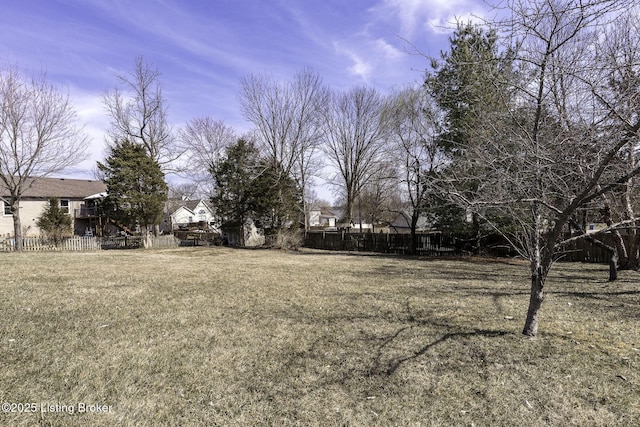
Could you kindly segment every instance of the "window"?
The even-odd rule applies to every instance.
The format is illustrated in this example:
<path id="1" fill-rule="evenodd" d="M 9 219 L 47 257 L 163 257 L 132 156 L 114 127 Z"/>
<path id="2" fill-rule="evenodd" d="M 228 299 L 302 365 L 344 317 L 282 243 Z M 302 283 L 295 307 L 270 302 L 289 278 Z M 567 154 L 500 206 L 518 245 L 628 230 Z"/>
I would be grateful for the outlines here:
<path id="1" fill-rule="evenodd" d="M 68 200 L 61 199 L 60 202 L 60 209 L 63 213 L 67 213 L 67 215 L 70 211 L 69 206 L 70 208 L 70 201 Z"/>
<path id="2" fill-rule="evenodd" d="M 3 215 L 7 216 L 11 216 L 12 214 L 11 208 L 10 204 L 4 201 L 2 202 L 3 206 Z"/>

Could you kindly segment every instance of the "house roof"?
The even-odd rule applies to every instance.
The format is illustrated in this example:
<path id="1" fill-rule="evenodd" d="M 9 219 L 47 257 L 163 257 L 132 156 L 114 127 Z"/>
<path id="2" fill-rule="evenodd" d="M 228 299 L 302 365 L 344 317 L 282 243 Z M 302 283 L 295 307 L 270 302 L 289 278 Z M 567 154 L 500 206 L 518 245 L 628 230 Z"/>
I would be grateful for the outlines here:
<path id="1" fill-rule="evenodd" d="M 85 197 L 106 191 L 106 183 L 96 180 L 71 179 L 65 178 L 35 178 L 31 185 L 23 192 L 22 198 L 40 198 L 47 199 L 53 197 L 64 199 L 84 199 Z M 0 183 L 0 195 L 6 197 L 10 196 L 8 189 L 3 183 Z"/>
<path id="2" fill-rule="evenodd" d="M 309 210 L 312 211 L 319 212 L 320 216 L 323 217 L 335 217 L 337 218 L 340 214 L 335 212 L 335 208 L 328 207 L 324 206 L 314 206 Z"/>
<path id="3" fill-rule="evenodd" d="M 320 209 L 320 217 L 335 218 L 337 218 L 337 215 L 331 211 L 322 209 L 321 211 Z"/>
<path id="4" fill-rule="evenodd" d="M 405 211 L 404 213 L 398 213 L 396 217 L 389 225 L 390 227 L 401 228 L 410 228 L 410 213 Z M 415 228 L 420 229 L 430 228 L 432 224 L 429 222 L 429 218 L 423 215 L 419 215 L 417 224 Z"/>

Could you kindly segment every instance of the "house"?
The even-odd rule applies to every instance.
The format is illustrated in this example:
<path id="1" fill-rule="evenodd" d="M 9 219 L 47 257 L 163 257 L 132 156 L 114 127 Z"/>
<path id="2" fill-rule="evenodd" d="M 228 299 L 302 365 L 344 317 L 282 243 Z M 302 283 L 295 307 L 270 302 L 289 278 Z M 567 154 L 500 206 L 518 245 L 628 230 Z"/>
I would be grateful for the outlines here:
<path id="1" fill-rule="evenodd" d="M 411 212 L 407 211 L 401 211 L 403 212 L 398 212 L 394 219 L 381 229 L 382 232 L 391 233 L 411 233 Z M 416 227 L 416 232 L 421 233 L 433 231 L 433 225 L 429 217 L 425 215 L 419 215 Z"/>
<path id="2" fill-rule="evenodd" d="M 349 230 L 353 232 L 369 232 L 375 229 L 375 225 L 370 223 L 366 219 L 362 218 L 354 217 L 348 226 Z"/>
<path id="3" fill-rule="evenodd" d="M 23 193 L 20 203 L 20 216 L 24 237 L 40 236 L 40 231 L 36 224 L 37 220 L 48 205 L 50 198 L 58 198 L 61 209 L 73 217 L 73 228 L 76 235 L 94 234 L 98 228 L 98 217 L 95 202 L 91 197 L 106 191 L 106 186 L 102 181 L 64 178 L 36 178 L 32 183 Z M 13 219 L 10 204 L 10 193 L 4 184 L 0 184 L 0 198 L 2 213 L 0 217 L 0 236 L 13 235 Z"/>
<path id="4" fill-rule="evenodd" d="M 219 232 L 217 224 L 217 220 L 212 209 L 206 201 L 202 200 L 192 200 L 170 199 L 165 206 L 163 222 L 160 229 L 164 232 L 172 232 L 177 230 L 196 229 Z"/>
<path id="5" fill-rule="evenodd" d="M 335 212 L 328 208 L 324 207 L 314 207 L 309 210 L 309 226 L 314 227 L 326 229 L 327 228 L 336 228 L 338 220 L 338 216 Z"/>

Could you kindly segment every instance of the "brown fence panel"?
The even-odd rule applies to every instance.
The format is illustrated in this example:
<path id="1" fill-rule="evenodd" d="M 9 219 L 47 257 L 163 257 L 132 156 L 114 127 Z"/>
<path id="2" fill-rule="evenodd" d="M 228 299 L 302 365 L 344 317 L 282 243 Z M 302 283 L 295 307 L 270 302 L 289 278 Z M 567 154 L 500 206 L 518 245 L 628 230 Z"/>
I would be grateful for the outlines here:
<path id="1" fill-rule="evenodd" d="M 307 233 L 304 246 L 310 248 L 329 250 L 360 251 L 397 254 L 409 254 L 411 234 L 371 233 L 351 233 L 343 231 L 313 231 Z M 459 255 L 463 253 L 455 237 L 437 233 L 417 234 L 416 252 L 421 255 Z"/>
<path id="2" fill-rule="evenodd" d="M 598 263 L 608 264 L 611 258 L 611 252 L 602 247 L 592 243 L 585 239 L 579 239 L 568 244 L 563 247 L 564 252 L 562 260 L 579 262 Z M 596 238 L 611 247 L 615 246 L 614 236 L 609 234 L 595 236 Z M 626 244 L 629 245 L 631 237 L 623 235 L 622 237 Z"/>
<path id="3" fill-rule="evenodd" d="M 101 240 L 101 248 L 106 250 L 113 249 L 133 249 L 142 248 L 144 245 L 142 236 L 123 236 L 119 237 L 103 237 Z"/>
<path id="4" fill-rule="evenodd" d="M 307 233 L 304 246 L 310 248 L 329 250 L 361 251 L 400 254 L 408 254 L 411 238 L 410 234 L 370 233 L 351 233 L 343 231 L 312 231 Z M 468 239 L 451 234 L 439 233 L 422 233 L 417 235 L 416 250 L 417 255 L 454 256 L 468 253 Z M 564 246 L 561 261 L 567 261 L 608 264 L 612 254 L 607 250 L 584 239 L 579 239 Z M 485 252 L 494 256 L 501 256 L 514 257 L 515 253 L 508 245 L 506 241 L 498 236 L 482 239 L 486 245 Z M 601 241 L 613 247 L 613 235 L 597 236 Z"/>

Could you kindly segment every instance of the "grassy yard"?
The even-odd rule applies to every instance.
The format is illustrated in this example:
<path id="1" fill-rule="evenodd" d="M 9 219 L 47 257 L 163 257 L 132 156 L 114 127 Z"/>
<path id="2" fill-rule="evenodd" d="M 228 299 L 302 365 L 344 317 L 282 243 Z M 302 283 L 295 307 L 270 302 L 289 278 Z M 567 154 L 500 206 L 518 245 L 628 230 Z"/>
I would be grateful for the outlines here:
<path id="1" fill-rule="evenodd" d="M 606 266 L 558 264 L 550 275 L 538 340 L 529 340 L 520 335 L 528 299 L 526 265 L 484 260 L 425 260 L 315 252 L 295 253 L 261 250 L 185 248 L 168 250 L 9 254 L 0 255 L 3 278 L 0 288 L 0 402 L 7 402 L 0 414 L 1 426 L 249 426 L 256 425 L 293 426 L 439 426 L 638 425 L 640 414 L 640 275 L 623 271 L 621 281 L 608 284 Z"/>

